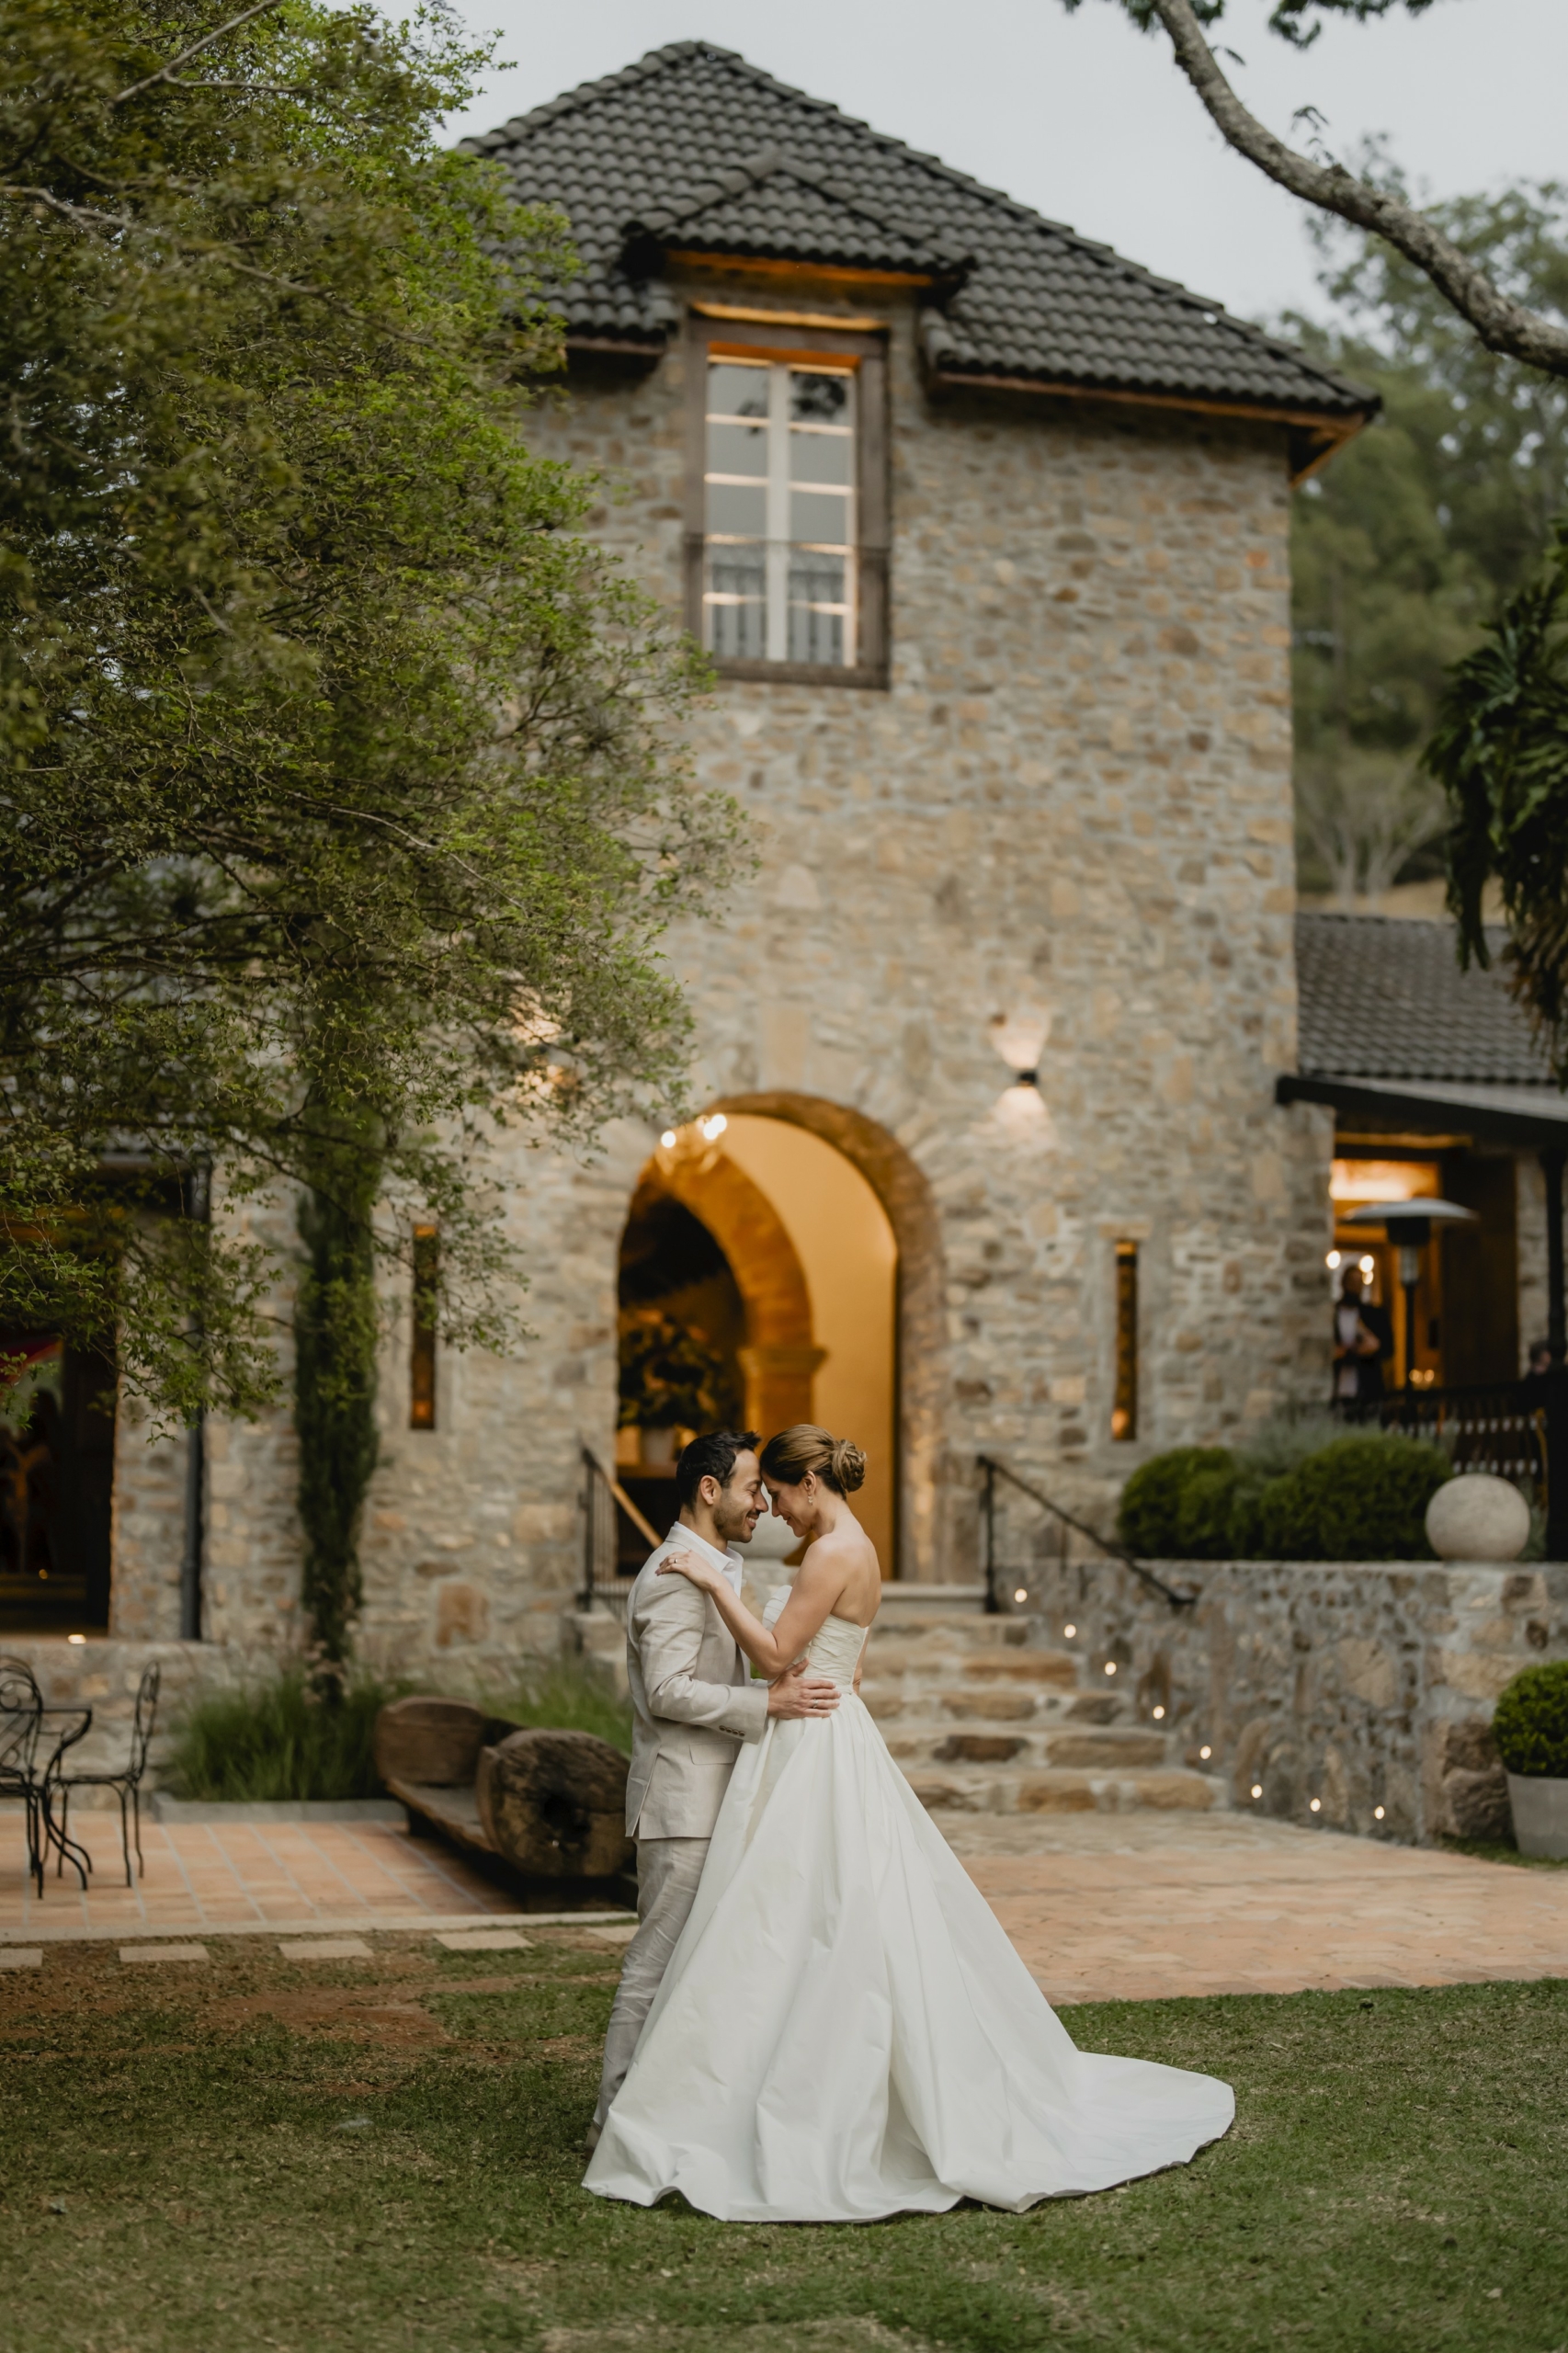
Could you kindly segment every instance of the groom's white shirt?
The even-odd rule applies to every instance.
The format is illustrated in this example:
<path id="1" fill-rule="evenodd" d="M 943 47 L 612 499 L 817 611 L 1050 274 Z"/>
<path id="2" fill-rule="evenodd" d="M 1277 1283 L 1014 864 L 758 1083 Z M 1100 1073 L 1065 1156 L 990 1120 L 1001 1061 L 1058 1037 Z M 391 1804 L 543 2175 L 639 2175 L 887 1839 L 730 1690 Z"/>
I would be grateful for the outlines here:
<path id="1" fill-rule="evenodd" d="M 641 1570 L 627 1601 L 627 1660 L 634 1718 L 632 1759 L 627 1787 L 627 1831 L 643 1839 L 710 1837 L 741 1742 L 760 1738 L 767 1722 L 767 1685 L 752 1679 L 746 1662 L 710 1597 L 681 1575 L 659 1576 L 659 1564 L 673 1552 L 691 1550 L 721 1567 L 738 1596 L 744 1564 L 734 1551 L 722 1552 L 679 1522 Z"/>

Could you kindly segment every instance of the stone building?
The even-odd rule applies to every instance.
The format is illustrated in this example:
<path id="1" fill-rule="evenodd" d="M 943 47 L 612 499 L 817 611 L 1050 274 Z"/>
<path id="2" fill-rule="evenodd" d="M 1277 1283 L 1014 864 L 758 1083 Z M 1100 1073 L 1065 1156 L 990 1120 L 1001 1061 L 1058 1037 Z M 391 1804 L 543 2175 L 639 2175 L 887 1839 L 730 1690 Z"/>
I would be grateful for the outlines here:
<path id="1" fill-rule="evenodd" d="M 422 1357 L 403 1302 L 382 1368 L 383 1450 L 365 1527 L 366 1647 L 460 1678 L 553 1641 L 585 1563 L 585 1449 L 655 1525 L 668 1515 L 667 1438 L 686 1376 L 765 1427 L 811 1413 L 869 1448 L 868 1516 L 891 1574 L 925 1586 L 966 1584 L 977 1572 L 977 1459 L 998 1456 L 1074 1507 L 1107 1516 L 1125 1472 L 1155 1448 L 1232 1436 L 1325 1382 L 1333 1108 L 1277 1086 L 1297 1068 L 1287 538 L 1290 487 L 1366 420 L 1368 397 L 1213 305 L 706 44 L 680 43 L 481 140 L 524 197 L 563 206 L 585 267 L 565 295 L 570 383 L 529 420 L 533 443 L 604 475 L 600 532 L 713 654 L 719 682 L 692 732 L 697 771 L 744 806 L 762 862 L 720 921 L 682 929 L 669 947 L 698 1017 L 697 1121 L 662 1133 L 616 1128 L 593 1163 L 522 1153 L 504 1169 L 510 1224 L 531 1266 L 530 1344 L 513 1358 Z M 288 1427 L 209 1427 L 196 1477 L 187 1444 L 151 1449 L 122 1416 L 103 1610 L 83 1621 L 131 1643 L 172 1641 L 185 1628 L 236 1658 L 288 1637 L 296 1623 L 299 1559 Z M 676 1349 L 662 1424 L 654 1370 Z M 617 1430 L 619 1362 L 633 1427 Z"/>

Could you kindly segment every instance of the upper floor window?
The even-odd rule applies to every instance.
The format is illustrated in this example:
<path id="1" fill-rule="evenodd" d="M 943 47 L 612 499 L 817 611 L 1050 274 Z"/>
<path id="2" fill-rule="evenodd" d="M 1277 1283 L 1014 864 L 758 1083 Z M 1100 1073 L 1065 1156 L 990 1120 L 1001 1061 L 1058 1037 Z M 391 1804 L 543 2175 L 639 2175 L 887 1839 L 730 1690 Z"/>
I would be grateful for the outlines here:
<path id="1" fill-rule="evenodd" d="M 687 502 L 688 623 L 725 674 L 861 686 L 883 684 L 886 647 L 885 343 L 881 335 L 847 331 L 798 332 L 766 322 L 723 326 L 694 311 Z"/>
<path id="2" fill-rule="evenodd" d="M 707 369 L 704 642 L 720 658 L 853 667 L 857 661 L 856 381 L 853 368 L 711 357 Z"/>

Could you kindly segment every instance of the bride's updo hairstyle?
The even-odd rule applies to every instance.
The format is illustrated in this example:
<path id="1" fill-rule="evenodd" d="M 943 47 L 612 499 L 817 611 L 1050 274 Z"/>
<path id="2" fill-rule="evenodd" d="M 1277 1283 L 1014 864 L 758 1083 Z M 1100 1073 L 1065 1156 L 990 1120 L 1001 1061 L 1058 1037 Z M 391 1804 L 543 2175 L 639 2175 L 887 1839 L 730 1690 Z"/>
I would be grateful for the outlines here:
<path id="1" fill-rule="evenodd" d="M 801 1424 L 790 1427 L 769 1438 L 760 1457 L 763 1474 L 785 1486 L 798 1486 L 808 1473 L 813 1474 L 834 1493 L 845 1498 L 863 1485 L 867 1456 L 851 1441 L 835 1438 L 829 1431 L 814 1425 Z"/>

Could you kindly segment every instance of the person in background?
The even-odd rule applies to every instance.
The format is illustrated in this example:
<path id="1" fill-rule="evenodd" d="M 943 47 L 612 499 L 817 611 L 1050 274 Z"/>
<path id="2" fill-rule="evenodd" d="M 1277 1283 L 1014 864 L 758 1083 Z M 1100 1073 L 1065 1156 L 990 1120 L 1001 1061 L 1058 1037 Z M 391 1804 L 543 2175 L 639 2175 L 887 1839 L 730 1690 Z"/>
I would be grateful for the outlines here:
<path id="1" fill-rule="evenodd" d="M 1383 1366 L 1393 1355 L 1392 1325 L 1387 1311 L 1367 1297 L 1365 1281 L 1359 1266 L 1354 1259 L 1345 1267 L 1335 1309 L 1334 1343 L 1334 1394 L 1336 1403 L 1369 1403 L 1384 1395 Z"/>
<path id="2" fill-rule="evenodd" d="M 1530 1404 L 1544 1404 L 1553 1361 L 1550 1341 L 1542 1339 L 1532 1344 L 1528 1352 L 1527 1370 L 1519 1387 Z"/>

